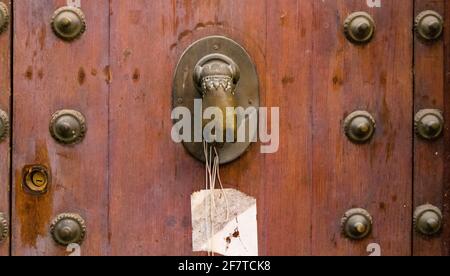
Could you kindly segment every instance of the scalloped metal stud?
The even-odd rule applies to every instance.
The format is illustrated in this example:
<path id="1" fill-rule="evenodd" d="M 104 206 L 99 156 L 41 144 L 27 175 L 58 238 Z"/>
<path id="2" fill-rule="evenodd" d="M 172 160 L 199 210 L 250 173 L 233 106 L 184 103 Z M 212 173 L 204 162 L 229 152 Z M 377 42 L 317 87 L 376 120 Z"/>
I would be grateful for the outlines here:
<path id="1" fill-rule="evenodd" d="M 53 221 L 51 225 L 50 230 L 52 236 L 55 242 L 60 245 L 65 246 L 72 244 L 77 244 L 81 245 L 85 238 L 86 232 L 86 227 L 84 219 L 80 215 L 71 213 L 65 213 L 57 216 Z"/>
<path id="2" fill-rule="evenodd" d="M 8 7 L 5 3 L 1 2 L 0 3 L 0 34 L 1 34 L 6 31 L 9 25 L 10 19 L 10 17 Z"/>
<path id="3" fill-rule="evenodd" d="M 427 10 L 422 12 L 416 17 L 415 22 L 415 30 L 418 37 L 426 41 L 433 41 L 439 39 L 443 33 L 444 25 L 444 21 L 442 16 L 438 13 L 431 10 Z"/>
<path id="4" fill-rule="evenodd" d="M 360 240 L 365 238 L 371 233 L 373 221 L 372 217 L 369 212 L 363 209 L 359 208 L 348 210 L 343 217 L 341 222 L 342 230 L 345 236 L 351 239 L 356 240 Z"/>
<path id="5" fill-rule="evenodd" d="M 415 130 L 417 135 L 422 138 L 426 140 L 435 140 L 441 137 L 441 136 L 444 131 L 444 117 L 442 111 L 435 109 L 425 109 L 418 112 L 415 117 Z"/>
<path id="6" fill-rule="evenodd" d="M 62 110 L 53 114 L 50 124 L 50 132 L 53 138 L 58 142 L 65 145 L 72 145 L 80 143 L 84 138 L 87 131 L 86 121 L 84 116 L 80 112 L 73 110 Z"/>
<path id="7" fill-rule="evenodd" d="M 369 142 L 372 138 L 375 133 L 376 129 L 376 122 L 374 118 L 371 114 L 366 111 L 357 111 L 352 113 L 345 119 L 344 124 L 344 130 L 347 137 L 354 143 L 361 144 Z"/>
<path id="8" fill-rule="evenodd" d="M 56 10 L 53 15 L 51 21 L 52 30 L 54 31 L 55 35 L 62 39 L 66 41 L 72 41 L 80 37 L 86 30 L 86 22 L 84 14 L 81 9 L 74 7 L 66 6 Z"/>
<path id="9" fill-rule="evenodd" d="M 370 42 L 373 37 L 375 33 L 375 22 L 370 14 L 363 12 L 355 12 L 348 16 L 344 23 L 344 32 L 348 40 L 353 43 L 361 44 Z"/>
<path id="10" fill-rule="evenodd" d="M 9 230 L 8 221 L 3 213 L 0 213 L 0 242 L 1 242 L 5 241 L 8 237 Z"/>
<path id="11" fill-rule="evenodd" d="M 431 236 L 435 235 L 439 233 L 442 227 L 442 223 L 443 217 L 441 210 L 437 207 L 430 204 L 426 204 L 418 207 L 415 211 L 414 216 L 414 227 L 417 232 L 423 235 L 427 236 Z"/>
<path id="12" fill-rule="evenodd" d="M 2 142 L 8 137 L 9 133 L 10 126 L 8 114 L 5 111 L 1 110 L 0 111 L 0 143 Z"/>

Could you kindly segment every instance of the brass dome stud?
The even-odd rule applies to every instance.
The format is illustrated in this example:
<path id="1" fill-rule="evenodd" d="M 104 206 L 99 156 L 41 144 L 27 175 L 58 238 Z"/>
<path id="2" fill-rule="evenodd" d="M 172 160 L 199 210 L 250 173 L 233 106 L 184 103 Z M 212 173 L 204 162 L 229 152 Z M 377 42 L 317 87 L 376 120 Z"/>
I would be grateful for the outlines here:
<path id="1" fill-rule="evenodd" d="M 86 233 L 86 227 L 85 222 L 82 217 L 77 214 L 65 213 L 57 216 L 53 221 L 51 225 L 50 230 L 52 236 L 55 242 L 63 246 L 66 246 L 72 244 L 81 244 L 84 240 Z"/>
<path id="2" fill-rule="evenodd" d="M 368 211 L 360 208 L 355 208 L 357 209 L 352 209 L 346 212 L 342 219 L 341 224 L 344 235 L 350 239 L 355 240 L 361 240 L 367 237 L 371 233 L 372 229 L 372 225 L 373 221 L 371 216 Z"/>
<path id="3" fill-rule="evenodd" d="M 74 7 L 70 7 L 68 6 L 60 8 L 54 12 L 51 22 L 52 29 L 57 36 L 63 40 L 68 41 L 72 41 L 80 37 L 86 30 L 86 22 L 84 14 L 81 9 Z"/>
<path id="4" fill-rule="evenodd" d="M 344 32 L 347 38 L 350 42 L 358 44 L 362 44 L 370 42 L 373 37 L 375 33 L 375 23 L 371 15 L 365 12 L 355 12 L 348 16 L 344 23 Z"/>
<path id="5" fill-rule="evenodd" d="M 438 13 L 431 10 L 427 10 L 422 12 L 416 17 L 415 22 L 415 30 L 418 37 L 426 41 L 433 41 L 439 39 L 443 33 L 444 25 L 444 21 L 442 16 Z"/>

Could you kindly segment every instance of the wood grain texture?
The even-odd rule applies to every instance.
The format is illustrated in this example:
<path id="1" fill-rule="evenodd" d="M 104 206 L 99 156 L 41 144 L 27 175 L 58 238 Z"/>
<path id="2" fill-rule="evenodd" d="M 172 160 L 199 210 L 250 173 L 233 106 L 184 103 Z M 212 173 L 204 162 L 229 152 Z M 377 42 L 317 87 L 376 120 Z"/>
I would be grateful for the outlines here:
<path id="1" fill-rule="evenodd" d="M 412 142 L 412 33 L 412 1 L 398 3 L 388 2 L 379 10 L 369 10 L 380 25 L 376 39 L 367 47 L 355 47 L 347 42 L 341 33 L 341 24 L 348 12 L 369 9 L 360 1 L 319 2 L 315 1 L 137 1 L 130 3 L 115 1 L 112 6 L 111 33 L 113 79 L 110 105 L 111 127 L 110 145 L 111 157 L 110 179 L 111 187 L 111 254 L 191 255 L 189 195 L 203 187 L 203 167 L 189 156 L 180 145 L 175 145 L 170 141 L 171 79 L 178 58 L 188 45 L 203 36 L 223 34 L 241 43 L 254 59 L 260 76 L 263 106 L 281 106 L 281 149 L 276 155 L 261 155 L 256 144 L 241 160 L 223 168 L 223 177 L 227 187 L 235 187 L 257 198 L 259 215 L 260 254 L 265 255 L 364 255 L 367 244 L 349 242 L 340 236 L 340 218 L 347 209 L 358 206 L 368 208 L 375 217 L 375 230 L 370 240 L 381 243 L 384 253 L 390 255 L 407 255 L 411 253 Z M 379 121 L 378 134 L 369 146 L 356 146 L 349 143 L 342 133 L 342 119 L 356 109 L 369 109 Z"/>
<path id="2" fill-rule="evenodd" d="M 312 118 L 311 109 L 313 89 L 313 83 L 311 77 L 314 73 L 312 66 L 314 52 L 313 47 L 314 26 L 313 13 L 314 1 L 267 1 L 267 21 L 266 66 L 267 86 L 265 107 L 280 107 L 280 148 L 277 153 L 255 156 L 264 159 L 264 163 L 260 168 L 264 182 L 260 183 L 260 188 L 264 193 L 265 202 L 260 202 L 259 209 L 264 214 L 264 220 L 260 222 L 260 227 L 267 230 L 261 233 L 265 238 L 265 247 L 261 254 L 278 255 L 312 255 L 311 235 L 312 211 L 312 131 Z"/>
<path id="3" fill-rule="evenodd" d="M 13 183 L 13 212 L 12 255 L 67 255 L 64 247 L 56 246 L 49 233 L 49 227 L 52 219 L 58 214 L 69 212 L 79 213 L 86 221 L 88 229 L 87 238 L 81 249 L 82 255 L 103 255 L 108 253 L 108 176 L 107 172 L 108 156 L 108 127 L 109 69 L 109 1 L 82 1 L 82 7 L 88 23 L 88 31 L 78 40 L 71 43 L 63 42 L 54 35 L 50 26 L 50 20 L 54 11 L 67 3 L 63 0 L 43 0 L 41 1 L 15 1 L 14 17 L 21 19 L 15 21 L 14 52 L 14 127 L 13 165 L 14 170 Z M 88 131 L 86 138 L 81 144 L 69 147 L 59 145 L 52 138 L 48 130 L 51 114 L 62 109 L 74 109 L 83 113 L 87 119 Z M 21 186 L 22 172 L 23 167 L 32 164 L 42 164 L 51 168 L 52 180 L 50 190 L 46 196 L 33 196 L 24 192 Z"/>
<path id="4" fill-rule="evenodd" d="M 435 109 L 444 110 L 444 39 L 429 43 L 425 43 L 416 36 L 414 40 L 415 46 L 414 60 L 415 84 L 414 96 L 415 102 L 415 113 L 423 109 Z M 414 151 L 414 208 L 421 205 L 429 203 L 442 209 L 444 202 L 444 186 L 445 140 L 441 139 L 434 141 L 425 141 L 417 136 L 415 136 Z M 413 254 L 418 256 L 437 255 L 445 254 L 444 245 L 446 241 L 441 237 L 428 238 L 414 232 L 413 241 Z M 415 0 L 415 16 L 421 12 L 427 10 L 433 10 L 443 15 L 444 13 L 444 0 Z"/>
<path id="5" fill-rule="evenodd" d="M 11 55 L 10 40 L 11 36 L 10 27 L 9 29 L 0 35 L 0 109 L 8 113 L 10 112 L 11 81 L 10 68 Z M 10 209 L 10 191 L 9 187 L 10 179 L 10 140 L 9 138 L 0 143 L 0 212 L 5 214 L 9 219 Z M 0 256 L 4 256 L 9 254 L 9 248 L 10 242 L 9 239 L 0 244 Z M 10 1 L 2 1 L 3 3 L 7 4 L 10 11 L 11 11 Z"/>
<path id="6" fill-rule="evenodd" d="M 66 4 L 65 0 L 42 0 L 38 1 L 16 1 L 14 12 L 16 18 L 14 40 L 14 98 L 12 255 L 65 255 L 65 249 L 55 245 L 49 234 L 50 221 L 60 212 L 77 212 L 87 220 L 88 236 L 82 248 L 82 255 L 192 255 L 190 195 L 204 187 L 204 166 L 171 140 L 172 80 L 176 65 L 183 51 L 196 40 L 211 35 L 224 35 L 240 43 L 249 53 L 255 63 L 260 78 L 261 106 L 280 107 L 280 149 L 276 154 L 262 155 L 257 143 L 239 160 L 222 168 L 221 172 L 225 187 L 238 189 L 256 198 L 258 202 L 259 249 L 261 255 L 367 255 L 366 246 L 374 241 L 382 246 L 382 255 L 423 255 L 450 254 L 448 225 L 441 237 L 431 241 L 415 236 L 412 249 L 412 211 L 415 206 L 428 202 L 443 207 L 447 217 L 450 213 L 448 197 L 450 177 L 450 143 L 449 137 L 432 144 L 413 139 L 413 110 L 431 107 L 445 109 L 447 119 L 450 115 L 450 97 L 444 93 L 444 65 L 447 73 L 446 92 L 450 86 L 450 50 L 441 42 L 427 46 L 413 39 L 413 13 L 426 8 L 440 9 L 443 14 L 446 1 L 406 0 L 382 0 L 382 8 L 368 8 L 364 0 L 317 1 L 313 0 L 186 0 L 81 1 L 88 23 L 88 30 L 82 38 L 72 43 L 62 42 L 53 35 L 49 23 L 53 10 Z M 53 141 L 47 129 L 52 112 L 65 108 L 81 111 L 87 118 L 88 134 L 83 144 L 65 148 Z M 377 133 L 368 145 L 353 145 L 343 134 L 343 119 L 354 110 L 368 110 L 377 119 Z M 348 42 L 342 33 L 342 22 L 353 11 L 368 11 L 377 23 L 376 36 L 370 44 L 359 47 Z M 374 216 L 374 230 L 369 238 L 359 242 L 348 241 L 341 233 L 340 222 L 343 213 L 354 207 L 366 208 Z M 51 167 L 52 188 L 45 197 L 28 196 L 21 188 L 22 167 L 37 163 Z M 7 47 L 0 47 L 0 80 L 9 77 Z M 9 86 L 0 81 L 0 108 L 7 110 L 9 103 Z M 7 142 L 0 145 L 0 177 L 10 174 L 3 153 L 8 151 Z M 8 207 L 8 191 L 0 187 L 0 210 Z M 8 244 L 1 244 L 0 254 L 8 254 Z M 7 45 L 8 38 L 5 34 L 0 37 L 0 46 Z M 413 55 L 415 59 L 415 93 L 413 87 Z M 450 46 L 448 26 L 445 41 Z"/>
<path id="7" fill-rule="evenodd" d="M 261 91 L 265 96 L 265 62 L 264 55 L 266 39 L 265 2 L 255 0 L 249 1 L 131 1 L 112 1 L 111 31 L 112 59 L 111 67 L 114 74 L 111 90 L 110 111 L 111 122 L 110 143 L 111 162 L 110 167 L 111 203 L 111 255 L 192 255 L 190 197 L 192 193 L 204 187 L 204 166 L 192 158 L 181 145 L 174 144 L 170 136 L 172 125 L 170 117 L 172 109 L 172 80 L 176 65 L 183 51 L 196 40 L 209 35 L 225 35 L 241 43 L 254 59 L 261 77 Z M 259 199 L 263 197 L 261 172 L 263 160 L 259 157 L 259 149 L 255 145 L 243 158 L 222 170 L 223 179 L 227 187 L 235 187 Z M 261 240 L 264 249 L 264 234 L 271 230 L 262 228 Z M 260 216 L 264 216 L 264 209 L 260 209 Z"/>
<path id="8" fill-rule="evenodd" d="M 313 105 L 313 192 L 312 233 L 313 255 L 368 255 L 366 248 L 369 243 L 375 242 L 381 245 L 383 255 L 409 255 L 411 251 L 411 210 L 412 180 L 411 171 L 412 125 L 411 121 L 412 107 L 412 43 L 411 22 L 412 1 L 382 1 L 382 8 L 368 8 L 365 1 L 314 1 L 314 10 L 312 17 L 316 26 L 313 38 L 313 59 L 311 65 L 313 69 Z M 377 122 L 377 131 L 372 141 L 366 145 L 355 145 L 348 141 L 343 132 L 343 121 L 347 115 L 357 110 L 365 110 L 373 114 Z M 347 210 L 355 207 L 364 208 L 371 213 L 374 219 L 373 233 L 370 237 L 360 242 L 353 242 L 346 239 L 340 234 L 340 219 Z M 376 23 L 377 29 L 374 39 L 367 45 L 357 46 L 348 42 L 342 33 L 342 24 L 347 16 L 354 11 L 365 11 L 372 15 Z"/>

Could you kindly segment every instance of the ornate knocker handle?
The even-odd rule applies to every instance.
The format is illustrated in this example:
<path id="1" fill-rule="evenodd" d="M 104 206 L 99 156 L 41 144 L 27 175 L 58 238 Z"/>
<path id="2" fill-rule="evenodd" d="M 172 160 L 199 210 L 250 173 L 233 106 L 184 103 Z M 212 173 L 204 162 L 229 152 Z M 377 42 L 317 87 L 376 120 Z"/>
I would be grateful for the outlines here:
<path id="1" fill-rule="evenodd" d="M 236 114 L 226 109 L 237 107 L 237 102 L 235 98 L 236 87 L 240 79 L 240 70 L 237 64 L 230 58 L 222 54 L 211 54 L 202 58 L 195 66 L 193 76 L 194 80 L 194 84 L 201 95 L 203 99 L 203 113 L 207 109 L 212 107 L 220 109 L 222 115 L 221 129 L 217 131 L 222 131 L 221 139 L 217 139 L 217 132 L 215 137 L 206 137 L 207 142 L 213 142 L 217 144 L 223 144 L 227 140 L 227 133 L 232 133 L 235 141 L 237 134 L 237 121 Z M 203 128 L 211 121 L 203 120 Z M 227 125 L 227 122 L 234 122 L 232 126 Z"/>
<path id="2" fill-rule="evenodd" d="M 221 54 L 213 54 L 206 56 L 199 61 L 195 67 L 194 72 L 194 83 L 202 94 L 203 97 L 210 92 L 214 92 L 221 88 L 227 93 L 234 95 L 236 86 L 240 79 L 240 71 L 238 65 L 233 60 L 226 56 Z"/>

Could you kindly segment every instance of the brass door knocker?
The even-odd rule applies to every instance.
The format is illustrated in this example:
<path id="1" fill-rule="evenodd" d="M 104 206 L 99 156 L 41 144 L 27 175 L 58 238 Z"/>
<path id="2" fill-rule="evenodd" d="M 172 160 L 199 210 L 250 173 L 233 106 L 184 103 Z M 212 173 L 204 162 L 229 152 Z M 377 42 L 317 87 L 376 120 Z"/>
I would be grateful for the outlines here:
<path id="1" fill-rule="evenodd" d="M 259 83 L 256 69 L 248 53 L 239 44 L 232 40 L 221 36 L 210 36 L 202 39 L 192 44 L 183 54 L 177 66 L 174 78 L 173 95 L 173 109 L 184 108 L 190 113 L 192 122 L 191 126 L 199 126 L 198 129 L 193 128 L 189 141 L 183 140 L 184 145 L 188 152 L 200 161 L 205 162 L 204 147 L 203 142 L 214 144 L 220 157 L 220 164 L 232 162 L 245 153 L 252 141 L 248 132 L 245 135 L 237 135 L 243 125 L 248 130 L 248 118 L 243 119 L 236 110 L 246 110 L 259 108 Z M 218 114 L 214 110 L 222 116 L 219 120 L 216 116 L 207 116 L 211 113 Z M 214 129 L 210 134 L 205 130 Z M 237 139 L 246 135 L 246 139 Z"/>
<path id="2" fill-rule="evenodd" d="M 234 112 L 227 112 L 227 107 L 236 107 L 237 103 L 235 98 L 236 88 L 240 78 L 240 73 L 238 65 L 233 60 L 226 56 L 221 54 L 211 54 L 201 59 L 194 68 L 194 84 L 203 98 L 202 113 L 204 113 L 208 107 L 217 107 L 223 114 L 221 126 L 227 126 L 226 122 L 231 119 L 233 123 L 230 130 L 225 127 L 218 130 L 219 140 L 217 136 L 213 137 L 205 137 L 206 141 L 210 143 L 219 142 L 216 140 L 224 141 L 227 136 L 227 133 L 233 133 L 233 141 L 237 136 L 237 120 Z M 203 127 L 204 129 L 210 120 L 203 120 Z"/>

